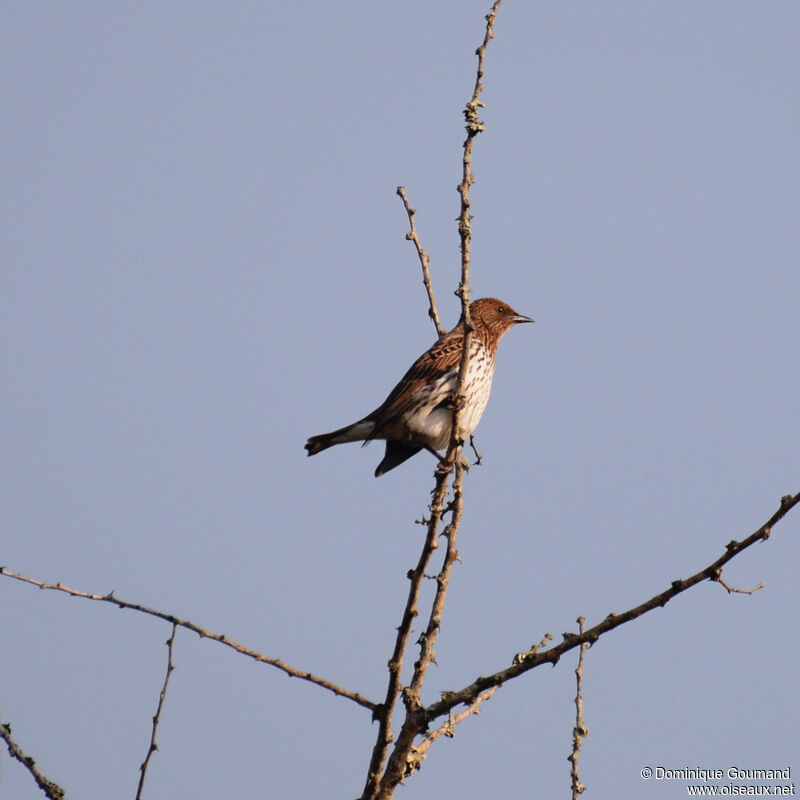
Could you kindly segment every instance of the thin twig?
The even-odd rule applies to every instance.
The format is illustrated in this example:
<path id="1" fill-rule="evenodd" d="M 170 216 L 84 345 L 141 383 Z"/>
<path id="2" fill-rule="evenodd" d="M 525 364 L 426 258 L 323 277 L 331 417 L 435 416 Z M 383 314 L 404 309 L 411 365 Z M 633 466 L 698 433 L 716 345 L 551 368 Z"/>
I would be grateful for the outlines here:
<path id="1" fill-rule="evenodd" d="M 467 103 L 467 138 L 464 144 L 463 165 L 463 179 L 459 190 L 462 200 L 460 223 L 462 262 L 461 282 L 457 294 L 461 297 L 464 326 L 464 342 L 461 357 L 448 459 L 449 463 L 455 462 L 455 477 L 453 485 L 453 498 L 450 505 L 451 519 L 443 533 L 447 540 L 447 550 L 437 581 L 437 588 L 427 626 L 420 638 L 421 652 L 405 699 L 408 708 L 417 709 L 427 668 L 435 658 L 434 645 L 440 626 L 451 569 L 458 557 L 456 542 L 463 511 L 463 490 L 464 462 L 459 456 L 463 437 L 460 430 L 460 419 L 464 404 L 463 396 L 469 359 L 469 341 L 472 328 L 469 318 L 469 291 L 470 243 L 471 237 L 470 218 L 467 212 L 469 207 L 469 189 L 474 180 L 471 170 L 472 140 L 483 127 L 474 125 L 477 120 L 477 108 L 482 87 L 483 68 L 486 48 L 493 35 L 494 20 L 501 0 L 496 0 L 486 20 L 487 24 L 483 42 L 477 50 L 478 66 L 475 86 L 471 100 Z M 474 122 L 470 122 L 469 108 L 475 110 Z"/>
<path id="2" fill-rule="evenodd" d="M 414 243 L 419 257 L 423 275 L 423 281 L 429 301 L 429 309 L 428 313 L 434 324 L 438 335 L 440 339 L 445 333 L 440 321 L 434 297 L 433 287 L 429 269 L 430 258 L 427 252 L 423 249 L 416 230 L 414 219 L 416 210 L 410 206 L 403 186 L 398 186 L 396 191 L 402 200 L 409 219 L 410 231 L 406 234 L 406 238 Z"/>
<path id="3" fill-rule="evenodd" d="M 571 776 L 572 800 L 578 800 L 579 796 L 584 792 L 586 787 L 580 780 L 578 766 L 579 755 L 583 740 L 588 733 L 588 729 L 585 725 L 583 718 L 582 678 L 584 655 L 589 646 L 589 642 L 585 642 L 580 646 L 578 662 L 575 672 L 577 689 L 575 698 L 576 714 L 575 726 L 573 730 L 573 744 L 572 751 L 568 759 L 571 763 Z M 584 633 L 585 618 L 581 616 L 577 619 L 580 634 Z"/>
<path id="4" fill-rule="evenodd" d="M 43 590 L 51 590 L 63 592 L 72 596 L 95 601 L 111 603 L 121 608 L 137 611 L 166 621 L 192 631 L 201 637 L 215 641 L 259 662 L 273 666 L 289 675 L 312 683 L 328 690 L 337 695 L 351 700 L 373 712 L 377 705 L 358 693 L 343 688 L 327 680 L 290 666 L 279 659 L 269 657 L 238 643 L 224 635 L 213 633 L 187 620 L 181 619 L 174 615 L 144 606 L 138 603 L 123 600 L 115 596 L 113 592 L 103 595 L 73 589 L 60 583 L 54 584 L 44 582 L 0 567 L 0 575 L 33 585 Z"/>
<path id="5" fill-rule="evenodd" d="M 164 681 L 160 693 L 156 713 L 152 721 L 152 730 L 150 742 L 147 754 L 143 762 L 140 767 L 140 776 L 136 796 L 136 800 L 141 800 L 142 792 L 146 774 L 152 754 L 158 749 L 156 741 L 157 732 L 169 682 L 172 673 L 174 669 L 172 658 L 175 638 L 177 629 L 177 624 L 173 622 L 171 635 L 166 643 L 168 650 L 168 662 Z"/>
<path id="6" fill-rule="evenodd" d="M 520 652 L 515 655 L 512 663 L 522 663 L 526 660 L 536 655 L 545 645 L 551 641 L 553 637 L 551 633 L 546 633 L 542 639 L 537 643 L 531 646 L 531 647 L 528 651 Z"/>
<path id="7" fill-rule="evenodd" d="M 63 800 L 65 796 L 65 790 L 47 778 L 36 766 L 33 758 L 25 754 L 11 736 L 11 726 L 7 723 L 0 723 L 0 736 L 6 743 L 10 755 L 26 767 L 38 786 L 50 800 Z"/>
<path id="8" fill-rule="evenodd" d="M 472 96 L 464 109 L 467 137 L 463 146 L 462 179 L 458 189 L 461 200 L 461 206 L 458 222 L 461 249 L 462 271 L 461 282 L 456 293 L 462 300 L 462 310 L 467 331 L 471 330 L 467 309 L 469 300 L 468 277 L 471 254 L 471 223 L 469 190 L 475 179 L 471 168 L 473 144 L 474 139 L 485 127 L 478 117 L 478 110 L 482 105 L 480 98 L 483 87 L 482 80 L 484 73 L 485 54 L 489 41 L 493 38 L 495 21 L 501 0 L 496 0 L 486 18 L 486 32 L 482 43 L 477 49 L 478 63 L 475 83 Z M 465 353 L 467 349 L 465 340 Z"/>
<path id="9" fill-rule="evenodd" d="M 473 93 L 464 110 L 467 136 L 463 144 L 462 179 L 458 187 L 461 202 L 458 222 L 461 256 L 461 278 L 456 294 L 461 299 L 461 313 L 464 329 L 464 338 L 454 403 L 451 442 L 448 457 L 451 464 L 455 460 L 456 446 L 464 440 L 461 429 L 461 412 L 465 404 L 464 391 L 467 377 L 471 337 L 473 330 L 469 310 L 469 275 L 471 259 L 471 241 L 470 188 L 476 179 L 471 167 L 474 138 L 485 129 L 478 117 L 478 108 L 483 106 L 479 99 L 483 89 L 484 62 L 487 47 L 494 35 L 494 24 L 501 0 L 496 0 L 486 19 L 486 27 L 483 41 L 476 51 L 478 63 Z"/>
<path id="10" fill-rule="evenodd" d="M 749 590 L 730 586 L 722 577 L 722 569 L 720 569 L 717 575 L 715 575 L 713 579 L 726 589 L 729 594 L 734 593 L 739 593 L 749 595 L 765 587 L 761 582 Z"/>
<path id="11" fill-rule="evenodd" d="M 600 623 L 582 633 L 564 635 L 563 641 L 557 645 L 530 655 L 516 656 L 510 666 L 491 675 L 479 677 L 471 684 L 457 691 L 444 693 L 442 699 L 420 710 L 417 716 L 420 734 L 431 722 L 451 712 L 453 708 L 461 704 L 471 704 L 480 693 L 493 686 L 501 685 L 514 678 L 545 663 L 555 665 L 565 653 L 585 643 L 592 644 L 603 635 L 657 608 L 662 607 L 673 598 L 705 580 L 717 580 L 717 574 L 724 565 L 755 543 L 769 538 L 773 527 L 793 508 L 800 502 L 800 494 L 784 496 L 778 509 L 767 522 L 742 541 L 733 540 L 727 544 L 725 552 L 715 561 L 688 578 L 673 581 L 668 589 L 621 614 L 611 613 Z"/>
<path id="12" fill-rule="evenodd" d="M 418 770 L 427 753 L 430 746 L 434 741 L 443 735 L 449 738 L 454 736 L 456 726 L 470 716 L 479 714 L 481 704 L 492 697 L 499 687 L 493 687 L 485 692 L 481 693 L 469 707 L 455 715 L 450 715 L 443 725 L 427 734 L 420 744 L 413 747 L 409 762 L 409 767 L 412 772 Z"/>

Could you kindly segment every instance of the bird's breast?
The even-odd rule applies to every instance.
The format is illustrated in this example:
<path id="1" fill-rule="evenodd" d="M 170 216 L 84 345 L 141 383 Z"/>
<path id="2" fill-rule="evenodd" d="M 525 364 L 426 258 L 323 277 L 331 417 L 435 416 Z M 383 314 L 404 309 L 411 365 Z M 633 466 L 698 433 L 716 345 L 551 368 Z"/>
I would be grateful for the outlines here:
<path id="1" fill-rule="evenodd" d="M 487 406 L 491 390 L 494 368 L 494 360 L 483 349 L 470 359 L 464 389 L 464 405 L 462 413 L 461 424 L 466 434 L 471 435 L 477 426 Z"/>

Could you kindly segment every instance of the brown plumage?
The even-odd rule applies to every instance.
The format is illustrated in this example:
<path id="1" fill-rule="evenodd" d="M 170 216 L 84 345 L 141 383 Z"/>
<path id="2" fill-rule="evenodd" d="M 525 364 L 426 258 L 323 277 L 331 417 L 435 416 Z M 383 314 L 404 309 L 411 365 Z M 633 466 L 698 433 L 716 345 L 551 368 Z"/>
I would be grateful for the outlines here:
<path id="1" fill-rule="evenodd" d="M 443 336 L 414 363 L 380 406 L 361 420 L 332 432 L 310 437 L 305 447 L 310 456 L 334 445 L 354 441 L 386 440 L 386 452 L 374 475 L 379 476 L 392 469 L 424 448 L 432 452 L 446 449 L 449 443 L 452 423 L 452 400 L 456 387 L 464 338 L 463 321 Z M 470 303 L 470 315 L 474 330 L 470 339 L 470 355 L 464 390 L 465 403 L 461 416 L 461 424 L 467 436 L 472 434 L 481 418 L 489 398 L 498 343 L 504 334 L 517 323 L 532 322 L 530 318 L 519 314 L 506 304 L 494 298 L 483 298 Z"/>

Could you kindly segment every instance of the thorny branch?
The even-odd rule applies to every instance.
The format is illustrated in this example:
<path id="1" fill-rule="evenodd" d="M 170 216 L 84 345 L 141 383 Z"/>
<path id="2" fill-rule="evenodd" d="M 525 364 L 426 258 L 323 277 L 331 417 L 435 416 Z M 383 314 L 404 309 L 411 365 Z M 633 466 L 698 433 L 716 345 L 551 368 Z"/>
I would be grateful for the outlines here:
<path id="1" fill-rule="evenodd" d="M 167 667 L 164 681 L 160 693 L 156 713 L 153 718 L 152 723 L 152 730 L 150 742 L 147 754 L 143 762 L 140 767 L 140 776 L 136 796 L 136 800 L 141 800 L 142 792 L 146 774 L 152 754 L 158 749 L 156 741 L 157 732 L 169 682 L 172 673 L 174 669 L 172 658 L 175 638 L 177 629 L 177 624 L 173 622 L 171 635 L 166 643 L 168 650 L 168 656 Z"/>
<path id="2" fill-rule="evenodd" d="M 408 709 L 402 731 L 388 764 L 381 785 L 380 798 L 391 798 L 395 785 L 419 768 L 420 760 L 413 746 L 414 738 L 425 734 L 433 721 L 451 713 L 456 706 L 463 705 L 470 707 L 485 693 L 545 663 L 555 665 L 564 654 L 577 647 L 589 646 L 610 631 L 664 605 L 675 596 L 706 580 L 718 581 L 723 566 L 740 553 L 757 542 L 768 539 L 772 529 L 800 500 L 799 494 L 784 496 L 778 509 L 768 521 L 744 540 L 729 542 L 723 554 L 715 561 L 690 577 L 673 581 L 668 589 L 621 614 L 611 613 L 602 622 L 587 630 L 581 627 L 578 633 L 565 633 L 561 643 L 544 650 L 543 646 L 551 639 L 549 634 L 527 652 L 517 654 L 509 667 L 487 676 L 478 677 L 473 683 L 457 691 L 444 692 L 440 700 L 426 707 L 418 706 Z M 582 722 L 577 726 L 586 732 Z"/>
<path id="3" fill-rule="evenodd" d="M 431 744 L 442 735 L 451 738 L 455 735 L 455 727 L 470 716 L 479 714 L 482 703 L 491 698 L 499 687 L 495 686 L 479 695 L 469 707 L 455 715 L 449 715 L 447 721 L 438 728 L 428 733 L 418 746 L 413 747 L 409 760 L 409 767 L 412 772 L 419 769 Z"/>
<path id="4" fill-rule="evenodd" d="M 427 536 L 417 568 L 410 573 L 412 584 L 389 668 L 389 683 L 385 702 L 376 713 L 379 724 L 378 739 L 374 748 L 362 798 L 389 800 L 398 784 L 409 772 L 409 761 L 419 729 L 418 716 L 422 709 L 420 695 L 428 667 L 435 658 L 435 643 L 439 630 L 452 567 L 457 559 L 456 540 L 462 515 L 464 465 L 460 450 L 464 439 L 461 428 L 461 416 L 469 357 L 470 340 L 473 329 L 469 314 L 469 281 L 471 226 L 469 190 L 474 180 L 471 165 L 473 139 L 484 128 L 477 115 L 481 90 L 486 47 L 493 36 L 494 22 L 501 0 L 496 0 L 486 20 L 486 32 L 482 43 L 477 50 L 478 66 L 474 90 L 465 110 L 467 137 L 464 143 L 461 183 L 458 188 L 461 199 L 459 226 L 461 249 L 461 278 L 456 294 L 460 297 L 464 334 L 463 347 L 454 399 L 451 438 L 445 460 L 437 472 Z M 447 475 L 455 467 L 452 500 L 448 506 L 450 521 L 443 531 L 447 546 L 442 566 L 436 578 L 437 586 L 426 628 L 419 638 L 420 655 L 415 664 L 410 684 L 402 691 L 406 714 L 392 752 L 388 754 L 392 740 L 391 719 L 400 691 L 400 676 L 412 620 L 418 614 L 417 599 L 425 567 L 432 556 L 443 512 L 442 508 L 447 490 Z M 413 213 L 399 187 L 398 191 L 406 206 L 414 234 Z M 413 238 L 420 254 L 424 277 L 429 278 L 418 240 Z M 433 309 L 433 293 L 430 287 L 428 294 Z"/>
<path id="5" fill-rule="evenodd" d="M 35 761 L 32 757 L 25 754 L 11 736 L 11 726 L 7 723 L 0 723 L 0 736 L 6 743 L 10 755 L 26 767 L 39 787 L 50 800 L 63 800 L 65 796 L 64 790 L 55 783 L 49 780 L 36 766 Z"/>
<path id="6" fill-rule="evenodd" d="M 671 599 L 705 580 L 717 581 L 722 567 L 742 552 L 757 542 L 768 539 L 774 526 L 794 507 L 800 502 L 800 494 L 784 496 L 777 511 L 763 525 L 742 541 L 733 540 L 726 545 L 725 552 L 715 561 L 688 578 L 675 580 L 666 590 L 621 614 L 611 613 L 600 623 L 581 633 L 565 633 L 561 643 L 544 650 L 535 649 L 530 652 L 516 656 L 510 666 L 491 675 L 478 677 L 473 683 L 457 691 L 447 693 L 438 701 L 422 709 L 418 715 L 420 727 L 418 733 L 423 733 L 431 722 L 449 713 L 458 705 L 471 704 L 480 693 L 493 686 L 497 686 L 545 663 L 555 665 L 565 653 L 586 643 L 592 644 L 603 635 L 657 608 L 665 606 Z"/>
<path id="7" fill-rule="evenodd" d="M 401 779 L 416 770 L 429 745 L 424 743 L 446 733 L 449 723 L 430 734 L 415 749 L 413 741 L 416 736 L 426 734 L 431 723 L 441 717 L 450 715 L 456 706 L 465 705 L 467 709 L 454 716 L 453 723 L 459 722 L 503 684 L 545 663 L 556 664 L 566 652 L 592 644 L 610 631 L 664 605 L 679 594 L 706 580 L 718 581 L 728 588 L 721 579 L 723 566 L 756 542 L 768 540 L 773 529 L 800 501 L 800 493 L 783 496 L 779 508 L 761 527 L 741 541 L 731 540 L 718 559 L 688 578 L 675 580 L 666 590 L 621 614 L 611 613 L 602 622 L 585 631 L 582 624 L 578 633 L 566 633 L 559 644 L 543 649 L 552 638 L 549 634 L 527 651 L 517 654 L 509 667 L 487 676 L 480 676 L 471 684 L 456 691 L 444 692 L 440 700 L 428 706 L 417 705 L 406 717 L 406 737 L 412 742 L 403 761 Z M 169 621 L 175 627 L 184 627 L 203 637 L 220 642 L 251 658 L 275 665 L 286 671 L 293 669 L 246 648 L 221 635 L 212 634 L 193 624 L 165 613 L 107 595 L 93 595 L 56 584 L 50 584 L 0 568 L 0 575 L 31 584 L 43 589 L 57 590 L 74 596 L 110 603 Z M 442 505 L 446 492 L 446 472 L 437 476 L 437 494 L 434 498 L 425 551 L 416 569 L 408 574 L 413 584 L 397 641 L 403 635 L 406 645 L 413 619 L 418 615 L 416 604 L 421 583 L 426 578 L 424 566 L 436 548 L 436 533 L 443 510 Z M 10 726 L 0 723 L 0 737 L 6 741 L 10 754 L 26 766 L 50 799 L 63 800 L 64 791 L 37 770 L 33 759 L 25 755 L 11 737 Z M 307 673 L 296 673 L 301 677 L 369 708 L 380 722 L 385 719 L 385 737 L 381 742 L 383 754 L 379 766 L 392 739 L 390 728 L 391 715 L 385 715 L 384 708 Z M 394 674 L 398 694 L 404 644 Z M 391 789 L 372 781 L 372 790 L 380 788 L 382 797 L 391 797 Z M 161 694 L 166 691 L 167 677 Z"/>
<path id="8" fill-rule="evenodd" d="M 448 486 L 448 473 L 439 470 L 436 477 L 436 483 L 430 508 L 430 516 L 427 522 L 427 534 L 421 555 L 415 568 L 407 573 L 410 583 L 408 596 L 401 623 L 398 629 L 394 650 L 388 665 L 389 669 L 389 678 L 384 703 L 374 708 L 373 717 L 379 724 L 377 739 L 371 756 L 366 783 L 362 797 L 367 798 L 374 797 L 379 787 L 381 775 L 389 747 L 394 738 L 391 727 L 394 709 L 401 689 L 401 673 L 413 621 L 418 615 L 418 598 L 423 581 L 426 577 L 425 570 L 434 552 L 438 548 L 437 536 Z"/>
<path id="9" fill-rule="evenodd" d="M 339 696 L 347 698 L 372 711 L 376 708 L 376 704 L 356 692 L 345 689 L 327 680 L 305 671 L 299 670 L 285 663 L 280 659 L 269 657 L 238 643 L 224 635 L 213 633 L 189 621 L 167 613 L 116 597 L 113 591 L 105 595 L 90 593 L 68 587 L 61 583 L 51 584 L 0 567 L 0 575 L 33 585 L 43 590 L 53 590 L 63 592 L 71 596 L 113 604 L 122 609 L 134 610 L 161 619 L 178 626 L 192 631 L 201 637 L 215 641 L 255 660 L 275 667 L 292 677 L 296 677 L 322 687 Z"/>
<path id="10" fill-rule="evenodd" d="M 737 593 L 751 595 L 764 587 L 764 583 L 759 583 L 751 589 L 744 589 L 730 586 L 721 576 L 723 571 L 720 569 L 716 575 L 712 579 L 716 581 L 727 590 L 728 594 Z"/>
<path id="11" fill-rule="evenodd" d="M 441 338 L 446 333 L 440 321 L 434 297 L 434 292 L 429 269 L 430 258 L 427 252 L 423 249 L 416 230 L 414 219 L 416 210 L 410 206 L 403 186 L 398 186 L 396 191 L 402 200 L 409 219 L 410 230 L 406 238 L 414 243 L 419 257 L 423 275 L 423 281 L 429 301 L 429 309 L 428 313 L 436 328 L 437 336 Z"/>
<path id="12" fill-rule="evenodd" d="M 115 597 L 113 592 L 106 595 L 90 594 L 58 584 L 50 584 L 0 568 L 0 575 L 58 592 L 108 603 L 157 617 L 172 624 L 172 634 L 168 642 L 168 666 L 153 724 L 150 748 L 140 769 L 139 798 L 150 757 L 157 748 L 156 733 L 171 673 L 173 646 L 178 626 L 227 646 L 240 653 L 347 698 L 370 710 L 379 729 L 362 798 L 391 798 L 398 783 L 418 769 L 431 744 L 442 735 L 452 736 L 455 725 L 477 712 L 501 685 L 545 663 L 555 665 L 565 653 L 580 647 L 577 670 L 576 719 L 571 756 L 573 800 L 585 789 L 578 777 L 578 757 L 583 737 L 588 732 L 583 722 L 581 681 L 584 652 L 601 636 L 669 602 L 674 597 L 705 580 L 717 581 L 729 592 L 751 594 L 763 585 L 747 590 L 732 588 L 722 578 L 723 566 L 754 543 L 768 539 L 773 527 L 800 501 L 800 494 L 783 496 L 780 507 L 764 525 L 742 541 L 731 541 L 718 559 L 689 578 L 676 580 L 663 592 L 621 614 L 612 613 L 587 631 L 580 616 L 578 633 L 566 633 L 560 643 L 544 649 L 552 638 L 548 633 L 537 645 L 514 657 L 509 667 L 479 678 L 459 690 L 444 692 L 439 700 L 424 707 L 419 698 L 428 667 L 435 661 L 435 643 L 440 626 L 452 566 L 457 559 L 456 540 L 462 516 L 464 464 L 461 455 L 463 440 L 460 424 L 472 326 L 469 316 L 469 277 L 472 235 L 469 190 L 475 180 L 471 165 L 474 138 L 485 129 L 479 118 L 486 49 L 494 34 L 495 19 L 502 0 L 496 0 L 487 16 L 484 40 L 477 49 L 478 65 L 473 95 L 464 110 L 467 135 L 463 145 L 462 178 L 458 188 L 461 201 L 458 221 L 461 255 L 461 276 L 456 295 L 460 298 L 465 335 L 453 410 L 452 434 L 443 468 L 437 471 L 428 520 L 422 520 L 428 532 L 416 567 L 408 572 L 410 587 L 389 668 L 388 684 L 384 701 L 378 704 L 310 673 L 299 670 L 175 616 Z M 418 601 L 423 580 L 433 577 L 437 583 L 428 623 L 419 638 L 420 653 L 408 687 L 402 687 L 402 671 L 414 620 L 419 614 Z M 422 268 L 430 315 L 440 336 L 444 331 L 438 316 L 429 269 L 429 258 L 417 237 L 413 210 L 402 187 L 397 188 L 409 218 L 410 230 L 406 237 L 415 244 Z M 44 777 L 11 739 L 9 726 L 0 724 L 0 738 L 4 738 L 12 755 L 26 765 L 48 797 L 63 800 L 64 791 Z M 442 566 L 437 576 L 425 574 L 438 543 L 439 529 L 447 512 L 452 516 L 442 532 L 448 544 Z M 401 693 L 406 713 L 396 741 L 392 731 L 393 715 Z M 446 506 L 449 473 L 454 467 L 453 498 Z M 431 723 L 446 716 L 448 720 L 431 732 Z M 462 704 L 466 708 L 455 715 L 453 710 Z"/>
<path id="13" fill-rule="evenodd" d="M 484 61 L 487 47 L 494 35 L 494 24 L 501 0 L 496 0 L 486 18 L 486 29 L 483 41 L 476 51 L 478 62 L 475 83 L 472 96 L 466 105 L 464 111 L 467 135 L 463 145 L 462 180 L 458 187 L 461 203 L 458 225 L 461 245 L 462 271 L 461 283 L 456 293 L 462 299 L 462 312 L 468 308 L 468 276 L 471 253 L 470 249 L 471 239 L 471 223 L 469 190 L 475 179 L 471 168 L 473 143 L 476 136 L 485 129 L 478 116 L 478 109 L 485 106 L 479 101 L 483 89 Z M 469 320 L 465 316 L 465 323 L 468 330 L 470 329 Z"/>
<path id="14" fill-rule="evenodd" d="M 585 725 L 583 718 L 583 705 L 582 684 L 584 655 L 589 646 L 589 642 L 585 642 L 580 646 L 578 662 L 575 672 L 576 678 L 576 695 L 575 699 L 576 713 L 576 720 L 573 732 L 573 746 L 572 751 L 568 759 L 571 763 L 571 778 L 572 800 L 577 800 L 585 790 L 585 785 L 581 783 L 579 776 L 578 763 L 580 751 L 583 740 L 588 733 L 588 729 Z M 577 620 L 580 634 L 584 633 L 585 618 L 581 615 Z"/>
<path id="15" fill-rule="evenodd" d="M 379 785 L 375 787 L 376 797 L 385 800 L 392 797 L 397 784 L 409 773 L 408 764 L 418 730 L 416 720 L 422 706 L 420 697 L 425 676 L 430 663 L 435 660 L 434 646 L 438 633 L 452 566 L 458 556 L 455 545 L 462 509 L 463 464 L 459 460 L 456 464 L 456 474 L 453 485 L 453 500 L 451 504 L 451 521 L 445 528 L 442 535 L 447 539 L 447 547 L 442 567 L 436 578 L 437 587 L 428 621 L 425 630 L 419 637 L 420 657 L 415 663 L 410 685 L 403 690 L 403 699 L 406 715 Z M 437 475 L 437 488 L 439 480 L 447 477 L 440 471 Z M 452 445 L 448 458 L 453 450 Z"/>

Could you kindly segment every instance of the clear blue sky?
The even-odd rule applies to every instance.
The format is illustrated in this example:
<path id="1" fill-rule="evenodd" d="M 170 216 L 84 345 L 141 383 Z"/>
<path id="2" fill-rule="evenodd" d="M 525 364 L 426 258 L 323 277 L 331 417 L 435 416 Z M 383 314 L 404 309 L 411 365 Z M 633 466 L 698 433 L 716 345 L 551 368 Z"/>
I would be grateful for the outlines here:
<path id="1" fill-rule="evenodd" d="M 423 454 L 377 481 L 371 476 L 383 448 L 341 447 L 307 460 L 305 438 L 350 422 L 377 406 L 410 362 L 434 340 L 417 262 L 395 186 L 407 186 L 448 328 L 456 321 L 458 196 L 463 103 L 469 98 L 488 0 L 434 3 L 4 3 L 0 11 L 1 147 L 0 437 L 0 564 L 37 577 L 156 606 L 378 699 L 411 568 L 419 551 L 433 463 Z M 496 295 L 537 320 L 503 340 L 491 403 L 476 435 L 485 465 L 470 472 L 457 565 L 426 699 L 504 666 L 536 640 L 624 610 L 704 566 L 767 519 L 783 494 L 799 491 L 800 205 L 800 9 L 790 2 L 505 2 L 487 59 L 483 134 L 475 148 L 473 296 Z M 767 585 L 750 598 L 708 583 L 603 639 L 586 655 L 583 778 L 593 798 L 679 798 L 685 782 L 641 781 L 642 767 L 800 768 L 797 697 L 800 518 L 796 512 L 724 573 L 733 586 Z M 0 716 L 48 775 L 81 800 L 133 797 L 165 665 L 168 627 L 146 617 L 0 580 Z M 147 797 L 356 797 L 376 730 L 364 709 L 179 631 L 172 682 L 145 791 Z M 402 797 L 566 797 L 573 716 L 574 658 L 506 686 L 449 740 L 439 740 Z M 40 798 L 24 770 L 2 758 L 0 797 Z"/>

